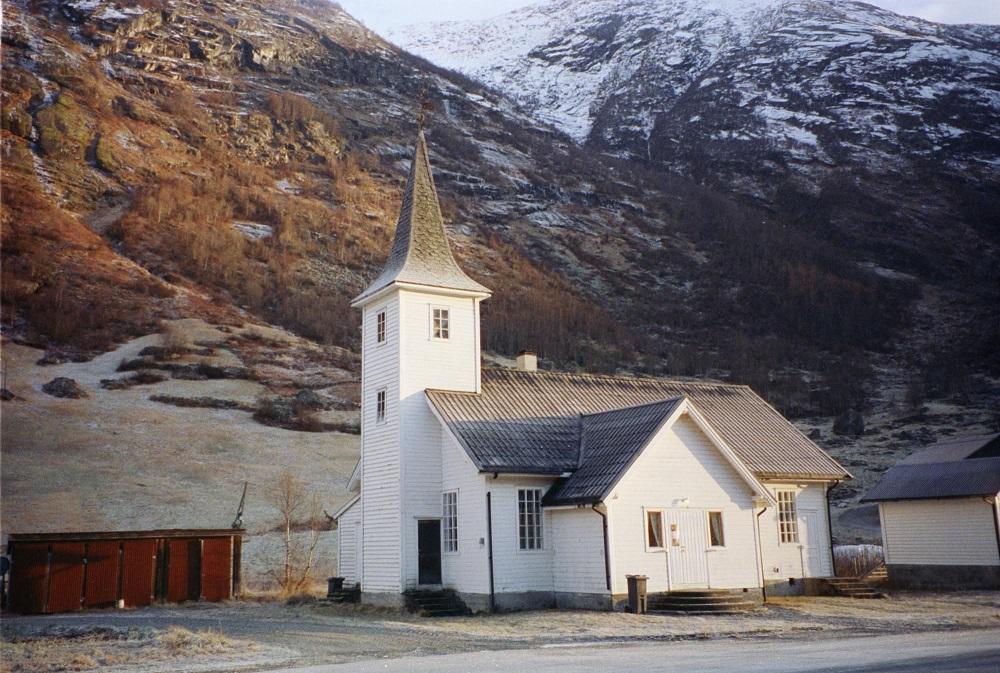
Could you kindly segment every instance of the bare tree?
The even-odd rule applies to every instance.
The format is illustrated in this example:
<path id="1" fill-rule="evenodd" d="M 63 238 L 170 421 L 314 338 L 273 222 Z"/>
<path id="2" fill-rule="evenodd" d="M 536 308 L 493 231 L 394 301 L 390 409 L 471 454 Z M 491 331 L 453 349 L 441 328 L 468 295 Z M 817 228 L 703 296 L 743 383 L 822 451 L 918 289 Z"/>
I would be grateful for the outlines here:
<path id="1" fill-rule="evenodd" d="M 279 514 L 275 530 L 283 536 L 282 555 L 281 561 L 268 573 L 284 594 L 294 594 L 304 589 L 310 580 L 320 533 L 322 529 L 321 506 L 317 496 L 308 492 L 305 482 L 286 471 L 279 478 L 268 494 L 269 502 Z"/>

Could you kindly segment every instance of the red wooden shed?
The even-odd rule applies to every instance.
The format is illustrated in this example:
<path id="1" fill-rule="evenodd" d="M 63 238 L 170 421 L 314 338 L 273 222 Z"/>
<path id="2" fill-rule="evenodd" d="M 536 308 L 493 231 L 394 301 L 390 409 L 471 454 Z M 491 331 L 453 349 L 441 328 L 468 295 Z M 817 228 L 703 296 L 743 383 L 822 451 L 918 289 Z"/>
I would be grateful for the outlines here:
<path id="1" fill-rule="evenodd" d="M 231 529 L 173 529 L 169 530 L 30 534 L 10 534 L 8 547 L 11 563 L 9 607 L 14 612 L 29 614 L 67 612 L 90 608 L 115 607 L 121 600 L 125 607 L 141 607 L 156 601 L 179 602 L 189 600 L 222 601 L 240 593 L 242 540 L 246 531 Z"/>

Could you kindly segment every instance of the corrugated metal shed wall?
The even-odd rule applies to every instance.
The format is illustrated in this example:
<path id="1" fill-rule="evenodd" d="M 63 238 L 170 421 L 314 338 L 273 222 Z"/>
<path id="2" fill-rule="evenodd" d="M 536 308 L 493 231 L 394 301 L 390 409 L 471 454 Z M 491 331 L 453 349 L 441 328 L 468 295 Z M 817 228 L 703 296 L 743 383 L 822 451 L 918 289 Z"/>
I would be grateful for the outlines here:
<path id="1" fill-rule="evenodd" d="M 119 589 L 120 542 L 93 542 L 87 543 L 86 553 L 87 559 L 84 606 L 86 608 L 113 607 L 117 601 Z"/>

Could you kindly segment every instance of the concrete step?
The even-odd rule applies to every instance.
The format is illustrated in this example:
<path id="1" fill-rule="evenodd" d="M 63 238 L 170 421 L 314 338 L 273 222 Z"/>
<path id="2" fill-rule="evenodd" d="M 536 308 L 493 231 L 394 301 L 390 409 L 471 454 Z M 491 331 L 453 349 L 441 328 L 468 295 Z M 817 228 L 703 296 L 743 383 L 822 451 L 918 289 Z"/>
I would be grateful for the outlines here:
<path id="1" fill-rule="evenodd" d="M 745 594 L 732 594 L 708 596 L 693 596 L 681 594 L 673 594 L 665 596 L 660 595 L 656 596 L 647 597 L 647 604 L 657 604 L 666 602 L 680 604 L 723 604 L 733 602 L 745 602 Z"/>

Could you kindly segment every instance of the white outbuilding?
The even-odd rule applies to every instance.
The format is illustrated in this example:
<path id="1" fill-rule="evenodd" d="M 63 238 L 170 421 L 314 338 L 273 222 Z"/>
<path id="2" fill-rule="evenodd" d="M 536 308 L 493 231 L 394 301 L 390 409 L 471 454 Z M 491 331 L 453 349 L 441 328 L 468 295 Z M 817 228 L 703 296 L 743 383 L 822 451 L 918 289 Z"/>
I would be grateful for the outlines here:
<path id="1" fill-rule="evenodd" d="M 910 456 L 888 470 L 862 501 L 878 503 L 885 558 L 890 585 L 895 588 L 945 588 L 968 589 L 981 588 L 1000 589 L 1000 434 L 953 439 L 937 444 Z"/>
<path id="2" fill-rule="evenodd" d="M 765 589 L 772 593 L 800 593 L 809 580 L 833 574 L 827 494 L 831 486 L 851 475 L 747 386 L 695 381 L 541 372 L 530 352 L 519 357 L 517 370 L 481 367 L 480 306 L 491 291 L 466 275 L 454 260 L 445 231 L 422 132 L 418 138 L 389 260 L 380 276 L 353 302 L 362 312 L 362 456 L 349 484 L 357 496 L 338 512 L 341 573 L 367 603 L 399 605 L 410 590 L 451 589 L 474 611 L 558 606 L 610 609 L 623 603 L 627 575 L 645 575 L 652 594 L 691 590 L 729 590 L 758 600 Z"/>

